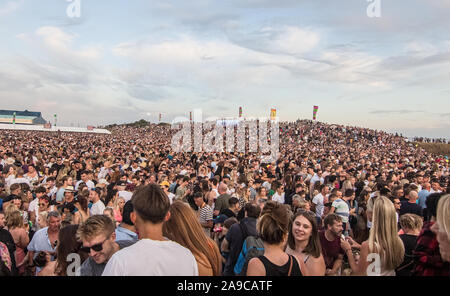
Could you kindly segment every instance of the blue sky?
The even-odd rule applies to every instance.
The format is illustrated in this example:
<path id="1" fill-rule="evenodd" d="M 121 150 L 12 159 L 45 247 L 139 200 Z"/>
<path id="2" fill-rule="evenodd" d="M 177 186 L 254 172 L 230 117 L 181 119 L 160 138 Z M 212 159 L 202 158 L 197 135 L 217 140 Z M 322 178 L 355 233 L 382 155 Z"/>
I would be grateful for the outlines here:
<path id="1" fill-rule="evenodd" d="M 204 116 L 237 116 L 239 106 L 243 107 L 245 116 L 268 116 L 270 108 L 276 108 L 280 120 L 311 119 L 313 105 L 319 105 L 318 121 L 366 127 L 402 133 L 409 136 L 450 137 L 450 0 L 381 0 L 381 18 L 368 18 L 366 10 L 369 3 L 365 0 L 215 0 L 163 0 L 157 1 L 81 0 L 81 18 L 70 18 L 66 12 L 69 2 L 64 0 L 0 0 L 0 109 L 40 110 L 49 121 L 56 112 L 61 125 L 94 125 L 129 122 L 143 118 L 155 122 L 161 112 L 165 122 L 179 116 L 188 116 L 190 109 L 202 108 Z"/>

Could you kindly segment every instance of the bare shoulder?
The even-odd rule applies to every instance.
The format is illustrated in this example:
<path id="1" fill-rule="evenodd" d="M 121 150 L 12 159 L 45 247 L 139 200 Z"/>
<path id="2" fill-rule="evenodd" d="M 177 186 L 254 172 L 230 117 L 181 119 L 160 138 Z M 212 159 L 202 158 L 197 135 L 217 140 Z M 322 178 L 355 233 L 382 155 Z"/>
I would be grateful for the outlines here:
<path id="1" fill-rule="evenodd" d="M 361 249 L 363 249 L 368 250 L 369 248 L 369 242 L 368 241 L 364 241 L 361 245 Z"/>
<path id="2" fill-rule="evenodd" d="M 248 264 L 247 275 L 248 276 L 264 276 L 266 273 L 264 266 L 262 262 L 262 261 L 255 257 L 250 260 Z"/>

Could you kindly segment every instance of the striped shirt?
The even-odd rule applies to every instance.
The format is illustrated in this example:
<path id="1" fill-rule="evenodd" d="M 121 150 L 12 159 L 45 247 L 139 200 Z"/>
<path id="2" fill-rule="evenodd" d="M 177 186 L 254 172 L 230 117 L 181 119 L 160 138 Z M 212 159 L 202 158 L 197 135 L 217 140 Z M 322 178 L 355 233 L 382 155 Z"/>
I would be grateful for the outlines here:
<path id="1" fill-rule="evenodd" d="M 198 210 L 199 221 L 201 224 L 206 223 L 213 220 L 213 210 L 208 204 L 204 204 L 204 206 Z M 208 228 L 203 227 L 205 233 L 208 237 L 210 234 L 210 229 Z"/>
<path id="2" fill-rule="evenodd" d="M 349 219 L 349 208 L 347 202 L 341 199 L 337 199 L 332 203 L 332 207 L 336 208 L 335 209 L 335 214 L 339 215 L 342 219 L 343 221 L 341 222 L 345 223 L 348 223 Z"/>

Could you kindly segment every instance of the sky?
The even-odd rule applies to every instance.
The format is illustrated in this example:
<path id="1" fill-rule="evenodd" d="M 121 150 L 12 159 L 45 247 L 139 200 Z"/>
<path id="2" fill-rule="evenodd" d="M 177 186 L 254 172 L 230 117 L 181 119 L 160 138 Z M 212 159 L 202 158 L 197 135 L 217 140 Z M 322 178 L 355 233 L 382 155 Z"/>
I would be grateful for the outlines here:
<path id="1" fill-rule="evenodd" d="M 401 133 L 406 136 L 450 137 L 450 0 L 380 0 L 380 17 L 368 17 L 369 0 L 189 0 L 132 0 L 0 0 L 0 109 L 41 111 L 45 119 L 53 121 L 53 114 L 57 114 L 58 125 L 71 126 L 101 125 L 131 122 L 142 119 L 157 123 L 159 112 L 166 123 L 179 116 L 188 117 L 191 110 L 201 108 L 204 117 L 237 117 L 240 105 L 247 117 L 268 117 L 271 108 L 276 108 L 280 120 L 312 119 L 313 105 L 319 105 L 318 121 L 329 123 L 363 127 Z M 66 11 L 80 2 L 79 18 L 76 10 Z"/>

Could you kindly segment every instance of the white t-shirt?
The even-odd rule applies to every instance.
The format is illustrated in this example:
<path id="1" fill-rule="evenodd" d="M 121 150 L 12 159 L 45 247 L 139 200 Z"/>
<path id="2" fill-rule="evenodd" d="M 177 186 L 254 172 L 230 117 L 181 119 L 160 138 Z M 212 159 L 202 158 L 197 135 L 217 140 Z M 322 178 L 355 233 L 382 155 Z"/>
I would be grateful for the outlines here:
<path id="1" fill-rule="evenodd" d="M 170 192 L 166 195 L 168 195 L 170 202 L 170 204 L 172 204 L 175 196 L 176 195 Z"/>
<path id="2" fill-rule="evenodd" d="M 312 202 L 316 205 L 316 216 L 321 218 L 323 214 L 324 210 L 324 196 L 320 193 L 314 197 Z"/>
<path id="3" fill-rule="evenodd" d="M 31 185 L 28 179 L 21 177 L 23 178 L 16 178 L 10 181 L 10 186 L 17 183 L 22 184 L 20 183 L 25 183 L 30 186 L 31 189 Z"/>
<path id="4" fill-rule="evenodd" d="M 86 183 L 86 185 L 89 189 L 93 189 L 95 188 L 95 184 L 90 180 L 89 179 Z M 78 190 L 79 185 L 84 181 L 81 180 L 77 182 L 75 188 L 75 190 Z"/>
<path id="5" fill-rule="evenodd" d="M 105 207 L 104 203 L 100 200 L 95 203 L 94 203 L 90 209 L 90 215 L 102 215 L 105 208 Z"/>
<path id="6" fill-rule="evenodd" d="M 123 197 L 126 204 L 127 201 L 131 200 L 133 193 L 128 191 L 119 191 L 118 193 L 119 197 Z"/>
<path id="7" fill-rule="evenodd" d="M 278 202 L 282 204 L 284 204 L 285 200 L 285 195 L 284 191 L 280 196 L 278 193 L 279 192 L 275 192 L 272 197 L 272 200 Z"/>
<path id="8" fill-rule="evenodd" d="M 195 258 L 189 250 L 175 242 L 171 241 L 157 241 L 149 239 L 142 239 L 133 245 L 123 249 L 115 253 L 108 262 L 103 272 L 102 276 L 198 276 L 198 266 Z"/>
<path id="9" fill-rule="evenodd" d="M 39 199 L 37 198 L 34 199 L 34 200 L 30 202 L 28 209 L 28 212 L 32 212 L 37 210 L 38 206 Z"/>

